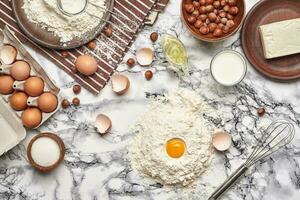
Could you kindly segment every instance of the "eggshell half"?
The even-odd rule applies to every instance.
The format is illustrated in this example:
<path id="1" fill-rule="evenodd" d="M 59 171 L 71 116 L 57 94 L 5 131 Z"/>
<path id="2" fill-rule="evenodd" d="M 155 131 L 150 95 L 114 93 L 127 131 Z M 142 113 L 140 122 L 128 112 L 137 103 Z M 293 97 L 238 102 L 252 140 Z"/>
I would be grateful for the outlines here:
<path id="1" fill-rule="evenodd" d="M 138 50 L 136 54 L 136 58 L 138 63 L 142 66 L 148 66 L 153 62 L 154 58 L 154 53 L 152 49 L 148 48 L 142 48 Z"/>
<path id="2" fill-rule="evenodd" d="M 16 48 L 10 45 L 6 45 L 2 47 L 0 51 L 0 59 L 6 64 L 11 64 L 15 61 L 17 56 L 17 52 Z"/>
<path id="3" fill-rule="evenodd" d="M 116 74 L 111 77 L 112 85 L 112 89 L 116 94 L 121 95 L 125 94 L 129 88 L 130 86 L 130 82 L 128 78 L 129 77 L 123 76 L 125 75 L 120 75 Z"/>
<path id="4" fill-rule="evenodd" d="M 101 135 L 104 134 L 105 134 L 110 131 L 111 127 L 112 127 L 112 123 L 109 117 L 103 114 L 99 114 L 96 118 L 96 120 L 95 125 L 98 131 Z"/>
<path id="5" fill-rule="evenodd" d="M 219 151 L 224 151 L 228 150 L 231 146 L 232 142 L 232 138 L 230 134 L 226 132 L 218 132 L 213 135 L 213 137 L 212 142 L 214 147 Z"/>

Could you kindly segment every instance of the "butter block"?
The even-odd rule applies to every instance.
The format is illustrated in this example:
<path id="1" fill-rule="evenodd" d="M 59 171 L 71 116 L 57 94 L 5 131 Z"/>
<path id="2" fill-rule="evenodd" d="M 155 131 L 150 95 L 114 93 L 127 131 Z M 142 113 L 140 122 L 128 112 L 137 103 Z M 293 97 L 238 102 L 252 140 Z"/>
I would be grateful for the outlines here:
<path id="1" fill-rule="evenodd" d="M 294 19 L 277 22 L 260 26 L 259 29 L 263 46 L 264 54 L 265 58 L 268 59 L 274 58 L 300 53 L 300 18 L 296 18 L 298 19 Z"/>

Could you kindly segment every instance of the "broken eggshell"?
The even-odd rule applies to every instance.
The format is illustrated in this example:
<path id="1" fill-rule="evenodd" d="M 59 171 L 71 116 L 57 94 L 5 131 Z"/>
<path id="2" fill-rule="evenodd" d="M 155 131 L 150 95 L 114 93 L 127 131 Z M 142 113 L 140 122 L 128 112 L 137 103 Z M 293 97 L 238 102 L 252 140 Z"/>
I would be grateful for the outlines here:
<path id="1" fill-rule="evenodd" d="M 128 78 L 129 77 L 123 76 L 125 75 L 120 75 L 116 74 L 111 77 L 112 85 L 112 90 L 119 95 L 122 95 L 126 93 L 130 86 L 130 82 Z"/>
<path id="2" fill-rule="evenodd" d="M 213 135 L 212 143 L 215 148 L 219 151 L 225 151 L 229 149 L 232 143 L 232 138 L 230 134 L 226 132 L 222 131 L 218 132 Z"/>
<path id="3" fill-rule="evenodd" d="M 0 51 L 0 57 L 1 61 L 5 64 L 11 64 L 16 60 L 17 54 L 17 49 L 14 47 L 10 45 L 6 45 L 2 46 L 2 47 Z"/>
<path id="4" fill-rule="evenodd" d="M 110 131 L 111 127 L 112 127 L 112 123 L 109 117 L 103 114 L 99 114 L 96 118 L 95 126 L 96 126 L 98 133 L 102 134 L 101 135 L 105 134 Z"/>
<path id="5" fill-rule="evenodd" d="M 142 48 L 138 50 L 136 54 L 136 58 L 138 63 L 142 66 L 148 66 L 153 62 L 154 58 L 154 53 L 152 49 L 148 48 Z"/>

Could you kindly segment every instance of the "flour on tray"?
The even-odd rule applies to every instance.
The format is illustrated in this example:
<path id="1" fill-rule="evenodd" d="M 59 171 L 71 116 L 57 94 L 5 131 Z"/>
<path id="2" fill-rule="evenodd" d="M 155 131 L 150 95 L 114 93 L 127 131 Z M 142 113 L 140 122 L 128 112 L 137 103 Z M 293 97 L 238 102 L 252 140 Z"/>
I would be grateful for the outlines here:
<path id="1" fill-rule="evenodd" d="M 71 17 L 63 14 L 58 8 L 57 4 L 57 0 L 24 0 L 23 8 L 28 19 L 31 22 L 39 25 L 43 28 L 49 31 L 54 33 L 54 35 L 60 38 L 60 42 L 66 43 L 76 38 L 81 38 L 85 36 L 89 32 L 96 28 L 99 24 L 104 14 L 104 10 L 99 7 L 100 6 L 105 7 L 105 0 L 89 0 L 86 8 L 86 12 L 76 15 Z M 72 6 L 68 6 L 68 11 L 74 10 L 74 12 L 80 10 L 83 4 L 76 2 L 81 0 L 74 0 Z M 99 5 L 96 7 L 92 4 Z M 62 3 L 67 1 L 63 0 Z"/>
<path id="2" fill-rule="evenodd" d="M 216 117 L 216 111 L 212 108 L 195 92 L 185 89 L 181 89 L 163 97 L 153 100 L 148 110 L 137 123 L 133 129 L 137 134 L 133 142 L 129 148 L 129 157 L 132 167 L 139 172 L 155 179 L 163 184 L 170 185 L 180 185 L 185 186 L 193 182 L 199 176 L 206 171 L 210 164 L 213 152 L 211 145 L 212 134 L 215 128 L 202 116 L 205 115 Z M 180 158 L 171 158 L 166 151 L 166 141 L 173 138 L 180 138 L 185 141 L 186 151 Z"/>

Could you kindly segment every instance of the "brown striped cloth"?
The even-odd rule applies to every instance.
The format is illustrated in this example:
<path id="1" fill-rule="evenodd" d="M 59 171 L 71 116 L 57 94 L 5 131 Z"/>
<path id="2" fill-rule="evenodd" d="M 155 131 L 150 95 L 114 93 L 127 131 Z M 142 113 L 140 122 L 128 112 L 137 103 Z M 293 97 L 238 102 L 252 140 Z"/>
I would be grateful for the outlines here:
<path id="1" fill-rule="evenodd" d="M 85 46 L 68 51 L 68 57 L 64 58 L 59 51 L 42 47 L 38 45 L 26 37 L 20 30 L 15 20 L 11 7 L 11 0 L 0 0 L 0 27 L 2 30 L 6 24 L 11 30 L 15 32 L 18 39 L 46 57 L 71 76 L 80 84 L 92 93 L 97 94 L 104 88 L 110 77 L 114 72 L 118 65 L 121 61 L 131 45 L 134 41 L 139 31 L 144 27 L 144 23 L 150 12 L 154 10 L 159 12 L 163 11 L 169 0 L 115 0 L 113 11 L 120 15 L 112 15 L 110 21 L 118 25 L 117 27 L 131 26 L 130 22 L 123 18 L 117 16 L 121 15 L 127 19 L 134 20 L 139 25 L 139 29 L 136 33 L 128 32 L 122 29 L 114 27 L 113 35 L 109 38 L 102 33 L 95 39 L 97 46 L 96 50 L 91 50 Z M 98 62 L 98 71 L 93 75 L 88 77 L 78 73 L 74 73 L 74 62 L 77 57 L 85 54 L 89 54 L 95 57 Z"/>

